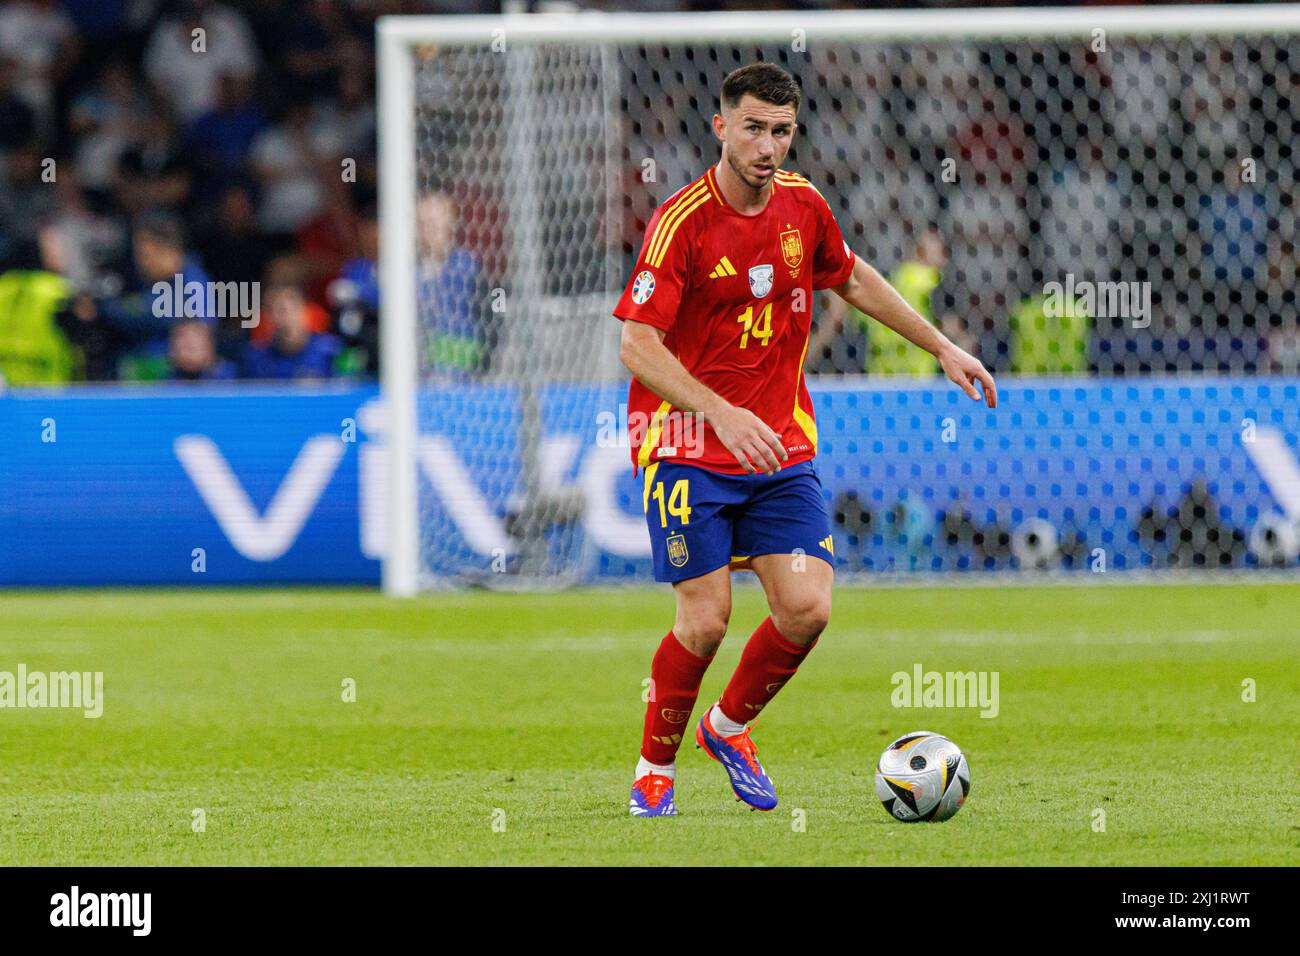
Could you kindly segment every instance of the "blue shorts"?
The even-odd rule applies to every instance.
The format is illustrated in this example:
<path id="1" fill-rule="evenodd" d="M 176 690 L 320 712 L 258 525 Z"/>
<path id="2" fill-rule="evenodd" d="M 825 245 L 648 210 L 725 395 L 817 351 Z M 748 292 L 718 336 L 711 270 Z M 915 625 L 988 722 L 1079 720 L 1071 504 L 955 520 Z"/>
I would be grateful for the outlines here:
<path id="1" fill-rule="evenodd" d="M 681 462 L 661 461 L 644 469 L 644 500 L 656 581 L 675 582 L 697 577 L 729 565 L 738 570 L 745 570 L 749 558 L 759 555 L 804 553 L 834 564 L 829 512 L 813 462 L 800 462 L 774 474 L 726 475 Z"/>

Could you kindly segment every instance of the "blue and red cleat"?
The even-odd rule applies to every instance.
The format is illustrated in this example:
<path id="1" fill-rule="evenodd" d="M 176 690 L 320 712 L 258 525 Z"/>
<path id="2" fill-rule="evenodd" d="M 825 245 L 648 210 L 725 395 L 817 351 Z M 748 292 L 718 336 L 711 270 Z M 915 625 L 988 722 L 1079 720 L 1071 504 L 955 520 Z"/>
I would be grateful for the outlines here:
<path id="1" fill-rule="evenodd" d="M 652 817 L 677 815 L 674 799 L 674 779 L 659 774 L 649 773 L 637 779 L 632 786 L 630 800 L 630 815 L 636 817 Z"/>
<path id="2" fill-rule="evenodd" d="M 713 730 L 709 718 L 712 705 L 702 717 L 696 729 L 696 744 L 723 766 L 727 773 L 737 798 L 755 809 L 767 811 L 776 807 L 778 801 L 774 785 L 757 759 L 757 749 L 750 737 L 748 726 L 742 733 L 723 738 Z"/>

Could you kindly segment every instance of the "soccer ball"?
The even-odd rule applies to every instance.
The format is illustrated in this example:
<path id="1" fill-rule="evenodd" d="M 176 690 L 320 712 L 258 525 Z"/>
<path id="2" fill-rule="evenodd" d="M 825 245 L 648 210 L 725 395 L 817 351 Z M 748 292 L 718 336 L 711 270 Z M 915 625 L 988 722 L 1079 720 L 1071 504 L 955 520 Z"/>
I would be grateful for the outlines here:
<path id="1" fill-rule="evenodd" d="M 956 744 L 944 736 L 926 731 L 917 731 L 906 734 L 892 742 L 882 755 L 878 763 L 875 778 L 876 792 L 884 807 L 895 819 L 905 822 L 941 822 L 954 816 L 964 803 L 971 787 L 970 770 L 964 755 Z"/>

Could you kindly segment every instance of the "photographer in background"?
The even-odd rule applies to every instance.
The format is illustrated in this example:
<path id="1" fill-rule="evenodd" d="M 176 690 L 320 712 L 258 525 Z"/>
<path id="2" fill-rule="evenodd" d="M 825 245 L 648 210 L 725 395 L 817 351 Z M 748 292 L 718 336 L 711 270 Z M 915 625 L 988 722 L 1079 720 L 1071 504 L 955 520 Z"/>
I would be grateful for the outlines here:
<path id="1" fill-rule="evenodd" d="M 344 264 L 338 278 L 328 286 L 327 297 L 335 316 L 334 328 L 347 344 L 340 374 L 377 376 L 379 361 L 379 295 L 378 262 L 379 227 L 377 206 L 372 199 L 360 208 L 358 220 L 358 241 L 360 255 Z"/>
<path id="2" fill-rule="evenodd" d="M 117 378 L 128 380 L 155 380 L 168 377 L 171 369 L 167 361 L 168 341 L 172 326 L 179 321 L 197 319 L 213 325 L 216 316 L 208 314 L 206 296 L 201 302 L 175 301 L 175 289 L 193 281 L 207 287 L 208 278 L 196 258 L 186 253 L 183 229 L 178 219 L 166 213 L 151 213 L 139 218 L 132 233 L 134 274 L 128 291 L 113 295 L 113 276 L 103 278 L 95 294 L 79 296 L 72 306 L 72 321 L 63 321 L 65 332 L 87 354 L 87 379 L 98 380 Z"/>

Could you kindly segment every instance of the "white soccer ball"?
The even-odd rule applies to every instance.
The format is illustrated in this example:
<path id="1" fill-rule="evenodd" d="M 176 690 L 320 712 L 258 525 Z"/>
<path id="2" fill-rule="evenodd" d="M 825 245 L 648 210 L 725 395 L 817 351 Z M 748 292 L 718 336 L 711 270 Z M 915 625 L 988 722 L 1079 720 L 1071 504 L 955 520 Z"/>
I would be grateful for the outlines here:
<path id="1" fill-rule="evenodd" d="M 954 816 L 964 803 L 971 787 L 970 771 L 966 758 L 957 745 L 946 737 L 927 731 L 917 731 L 906 734 L 892 742 L 882 755 L 878 763 L 875 778 L 876 792 L 884 807 L 895 819 L 905 822 L 941 822 Z"/>

